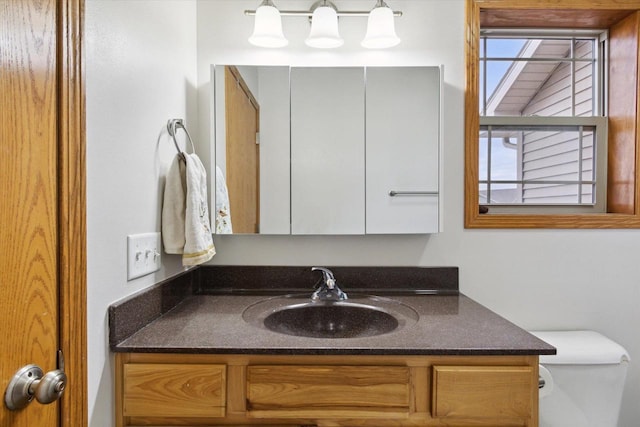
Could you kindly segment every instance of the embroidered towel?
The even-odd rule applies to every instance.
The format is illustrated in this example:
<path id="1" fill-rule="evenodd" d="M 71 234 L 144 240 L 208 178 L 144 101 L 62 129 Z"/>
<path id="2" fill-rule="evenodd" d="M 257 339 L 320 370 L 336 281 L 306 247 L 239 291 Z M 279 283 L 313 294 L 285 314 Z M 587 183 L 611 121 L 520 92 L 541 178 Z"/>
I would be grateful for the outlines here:
<path id="1" fill-rule="evenodd" d="M 185 174 L 185 163 L 181 160 L 179 155 L 176 155 L 171 164 L 167 173 L 165 185 L 162 212 L 162 236 L 164 249 L 167 254 L 182 254 L 185 246 L 185 198 L 187 192 Z"/>
<path id="2" fill-rule="evenodd" d="M 174 159 L 167 174 L 162 212 L 162 233 L 165 252 L 171 254 L 182 254 L 182 263 L 186 266 L 196 265 L 206 262 L 215 255 L 215 249 L 212 238 L 208 211 L 206 177 L 206 172 L 197 154 L 185 154 L 185 162 L 181 161 L 179 154 Z"/>
<path id="3" fill-rule="evenodd" d="M 208 209 L 207 190 L 207 180 L 205 168 L 196 154 L 185 154 L 186 164 L 186 186 L 187 190 L 186 197 L 185 224 L 185 243 L 182 261 L 184 266 L 201 264 L 211 259 L 216 253 L 213 242 Z"/>
<path id="4" fill-rule="evenodd" d="M 232 228 L 231 215 L 229 203 L 228 190 L 224 176 L 220 167 L 216 166 L 216 197 L 215 201 L 216 209 L 216 234 L 232 234 Z"/>

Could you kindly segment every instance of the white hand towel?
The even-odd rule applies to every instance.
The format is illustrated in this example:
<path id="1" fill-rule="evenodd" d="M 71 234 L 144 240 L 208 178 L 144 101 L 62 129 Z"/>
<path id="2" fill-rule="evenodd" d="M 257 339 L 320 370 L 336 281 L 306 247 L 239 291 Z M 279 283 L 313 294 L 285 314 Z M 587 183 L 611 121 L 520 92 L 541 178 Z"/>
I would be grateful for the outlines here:
<path id="1" fill-rule="evenodd" d="M 185 164 L 181 159 L 179 155 L 176 155 L 171 164 L 166 176 L 162 213 L 162 232 L 163 244 L 165 252 L 169 254 L 182 254 L 185 246 L 185 200 L 187 191 L 185 173 Z"/>
<path id="2" fill-rule="evenodd" d="M 201 264 L 211 259 L 216 253 L 213 242 L 208 209 L 206 170 L 196 154 L 185 154 L 186 164 L 186 199 L 185 222 L 185 243 L 182 260 L 184 266 Z"/>
<path id="3" fill-rule="evenodd" d="M 224 176 L 220 167 L 216 166 L 216 198 L 215 202 L 216 208 L 216 234 L 232 234 L 232 227 L 230 207 L 228 194 L 228 190 Z"/>

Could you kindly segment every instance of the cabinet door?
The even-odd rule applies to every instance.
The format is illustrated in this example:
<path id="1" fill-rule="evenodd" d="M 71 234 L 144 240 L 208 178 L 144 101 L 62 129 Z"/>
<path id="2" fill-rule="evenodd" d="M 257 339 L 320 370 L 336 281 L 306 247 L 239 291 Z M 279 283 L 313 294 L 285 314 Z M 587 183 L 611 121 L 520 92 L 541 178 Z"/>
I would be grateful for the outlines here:
<path id="1" fill-rule="evenodd" d="M 376 418 L 385 420 L 408 417 L 410 410 L 410 377 L 409 368 L 405 366 L 336 366 L 306 365 L 302 366 L 284 365 L 247 366 L 247 402 L 248 416 L 255 418 L 300 418 L 323 419 L 358 418 Z"/>
<path id="2" fill-rule="evenodd" d="M 438 219 L 440 107 L 440 69 L 436 67 L 368 67 L 366 74 L 366 234 L 434 233 L 439 231 Z M 398 192 L 395 196 L 390 195 L 391 191 Z"/>
<path id="3" fill-rule="evenodd" d="M 173 364 L 125 364 L 123 370 L 123 415 L 137 417 L 224 417 L 226 402 L 226 369 L 225 365 Z"/>
<path id="4" fill-rule="evenodd" d="M 364 136 L 364 68 L 291 68 L 291 210 L 292 234 L 364 234 L 365 209 Z"/>
<path id="5" fill-rule="evenodd" d="M 489 367 L 475 366 L 433 366 L 432 412 L 434 417 L 453 418 L 468 418 L 525 419 L 530 418 L 533 410 L 536 406 L 537 390 L 537 379 L 534 369 L 529 366 L 493 366 Z"/>

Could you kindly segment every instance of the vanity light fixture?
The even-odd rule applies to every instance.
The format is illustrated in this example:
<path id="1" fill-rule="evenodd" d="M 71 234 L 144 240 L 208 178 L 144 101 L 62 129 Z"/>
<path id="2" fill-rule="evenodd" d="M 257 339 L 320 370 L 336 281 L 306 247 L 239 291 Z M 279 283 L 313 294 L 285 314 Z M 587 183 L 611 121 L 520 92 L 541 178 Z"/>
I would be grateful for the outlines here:
<path id="1" fill-rule="evenodd" d="M 311 29 L 308 37 L 305 41 L 305 45 L 316 48 L 334 48 L 344 45 L 344 40 L 339 36 L 337 11 L 334 4 L 325 0 L 313 9 L 311 21 Z"/>
<path id="2" fill-rule="evenodd" d="M 361 43 L 362 46 L 366 48 L 377 49 L 393 47 L 400 43 L 400 38 L 396 35 L 394 21 L 394 14 L 384 0 L 378 0 L 377 4 L 369 14 L 368 18 L 367 31 L 365 37 Z"/>
<path id="3" fill-rule="evenodd" d="M 260 47 L 275 48 L 287 46 L 288 41 L 284 36 L 282 28 L 281 17 L 280 13 L 271 0 L 263 0 L 255 12 L 254 31 L 248 41 L 252 44 Z"/>
<path id="4" fill-rule="evenodd" d="M 384 0 L 376 0 L 376 4 L 371 11 L 339 11 L 333 2 L 326 0 L 320 0 L 313 4 L 310 11 L 278 10 L 271 0 L 263 0 L 257 10 L 244 10 L 245 15 L 255 16 L 254 31 L 249 40 L 251 44 L 261 47 L 282 47 L 289 44 L 282 31 L 281 16 L 303 16 L 311 19 L 311 30 L 304 43 L 313 48 L 335 48 L 343 45 L 344 41 L 339 34 L 338 25 L 338 17 L 342 16 L 353 17 L 368 17 L 368 22 L 366 34 L 361 44 L 364 48 L 381 49 L 395 46 L 400 42 L 400 38 L 395 34 L 394 17 L 402 16 L 402 11 L 393 11 Z"/>

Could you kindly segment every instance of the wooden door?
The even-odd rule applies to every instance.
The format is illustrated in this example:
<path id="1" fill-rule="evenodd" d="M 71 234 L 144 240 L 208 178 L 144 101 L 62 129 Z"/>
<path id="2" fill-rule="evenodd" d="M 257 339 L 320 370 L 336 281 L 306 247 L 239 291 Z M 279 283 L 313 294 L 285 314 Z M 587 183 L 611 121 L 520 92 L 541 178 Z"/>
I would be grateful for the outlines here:
<path id="1" fill-rule="evenodd" d="M 236 68 L 227 66 L 225 70 L 226 148 L 226 180 L 229 197 L 233 233 L 259 233 L 259 146 L 257 142 L 257 134 L 259 130 L 259 105 Z"/>
<path id="2" fill-rule="evenodd" d="M 84 242 L 86 235 L 84 225 L 84 150 L 82 79 L 80 49 L 82 0 L 8 0 L 0 3 L 0 332 L 0 384 L 2 396 L 15 372 L 26 364 L 36 364 L 45 372 L 56 369 L 56 353 L 59 348 L 64 351 L 69 379 L 63 399 L 45 406 L 34 401 L 22 410 L 10 411 L 0 402 L 0 427 L 51 426 L 86 426 L 86 372 L 85 273 Z"/>

